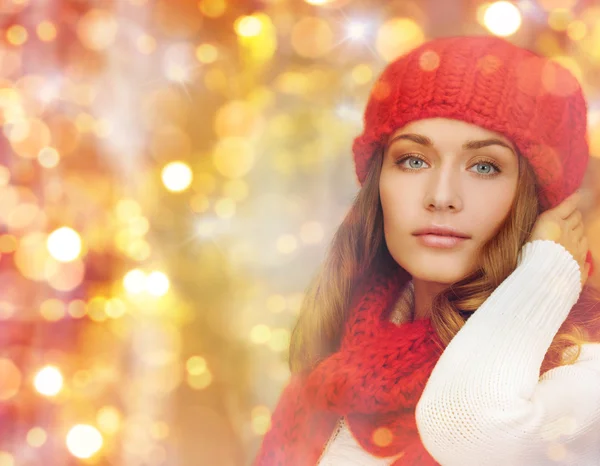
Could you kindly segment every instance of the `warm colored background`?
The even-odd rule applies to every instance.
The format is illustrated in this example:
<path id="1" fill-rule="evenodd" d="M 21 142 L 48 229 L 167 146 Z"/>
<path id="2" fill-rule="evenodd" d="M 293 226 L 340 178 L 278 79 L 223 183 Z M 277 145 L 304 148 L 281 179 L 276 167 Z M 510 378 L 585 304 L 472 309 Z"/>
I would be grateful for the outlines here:
<path id="1" fill-rule="evenodd" d="M 350 153 L 351 141 L 361 131 L 361 117 L 371 85 L 388 61 L 429 38 L 457 34 L 497 34 L 556 59 L 576 73 L 588 95 L 592 154 L 583 208 L 591 247 L 600 264 L 600 9 L 593 1 L 554 0 L 484 3 L 474 0 L 381 1 L 271 0 L 260 1 L 188 0 L 4 0 L 0 1 L 0 425 L 0 466 L 46 465 L 248 465 L 255 454 L 281 390 L 289 376 L 286 357 L 290 334 L 306 287 L 357 190 Z M 600 286 L 600 272 L 591 279 Z"/>

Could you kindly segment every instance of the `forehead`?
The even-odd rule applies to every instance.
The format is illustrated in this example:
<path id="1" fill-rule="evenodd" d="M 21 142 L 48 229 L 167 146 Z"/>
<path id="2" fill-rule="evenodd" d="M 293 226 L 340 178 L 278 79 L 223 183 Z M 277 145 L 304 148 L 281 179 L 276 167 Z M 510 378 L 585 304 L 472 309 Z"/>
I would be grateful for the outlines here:
<path id="1" fill-rule="evenodd" d="M 388 142 L 398 135 L 408 133 L 417 133 L 428 137 L 436 146 L 457 145 L 461 145 L 468 140 L 482 140 L 494 138 L 503 141 L 516 151 L 516 148 L 512 141 L 500 133 L 492 131 L 480 126 L 459 120 L 444 118 L 431 118 L 413 121 L 402 127 L 398 128 L 389 135 Z"/>

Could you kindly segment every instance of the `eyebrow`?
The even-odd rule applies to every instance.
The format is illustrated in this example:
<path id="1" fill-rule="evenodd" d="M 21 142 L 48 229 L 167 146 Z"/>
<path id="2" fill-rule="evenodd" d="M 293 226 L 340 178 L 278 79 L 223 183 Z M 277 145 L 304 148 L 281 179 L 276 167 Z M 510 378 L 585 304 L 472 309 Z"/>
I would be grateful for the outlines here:
<path id="1" fill-rule="evenodd" d="M 514 153 L 513 148 L 502 140 L 495 138 L 488 138 L 490 139 L 478 140 L 469 140 L 464 143 L 462 147 L 465 150 L 474 150 L 493 145 L 497 145 L 505 147 L 509 149 Z M 432 141 L 426 136 L 414 133 L 408 133 L 397 135 L 388 142 L 388 149 L 395 140 L 409 140 L 427 147 L 433 147 L 434 145 Z"/>

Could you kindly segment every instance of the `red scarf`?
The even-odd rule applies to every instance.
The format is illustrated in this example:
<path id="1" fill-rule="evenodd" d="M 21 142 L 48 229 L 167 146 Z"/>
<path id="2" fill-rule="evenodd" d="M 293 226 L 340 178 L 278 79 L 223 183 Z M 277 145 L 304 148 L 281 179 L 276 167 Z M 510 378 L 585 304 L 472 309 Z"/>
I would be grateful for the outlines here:
<path id="1" fill-rule="evenodd" d="M 442 352 L 433 340 L 438 338 L 428 318 L 398 325 L 389 321 L 390 313 L 404 284 L 397 274 L 372 275 L 353 303 L 339 350 L 320 362 L 310 374 L 294 374 L 282 394 L 271 420 L 271 428 L 265 435 L 259 452 L 254 462 L 254 466 L 316 466 L 340 418 L 345 416 L 348 427 L 363 449 L 376 456 L 402 455 L 391 464 L 396 465 L 438 465 L 421 444 L 415 421 L 415 407 L 433 369 Z"/>

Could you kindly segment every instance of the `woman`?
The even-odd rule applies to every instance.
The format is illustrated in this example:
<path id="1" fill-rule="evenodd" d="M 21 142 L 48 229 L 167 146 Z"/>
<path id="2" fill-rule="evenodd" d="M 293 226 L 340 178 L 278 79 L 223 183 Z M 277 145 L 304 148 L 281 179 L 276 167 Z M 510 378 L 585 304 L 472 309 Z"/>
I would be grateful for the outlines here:
<path id="1" fill-rule="evenodd" d="M 310 287 L 291 339 L 290 355 L 291 380 L 281 397 L 254 464 L 259 465 L 479 465 L 598 464 L 600 453 L 600 318 L 599 293 L 585 284 L 592 266 L 574 191 L 580 186 L 588 161 L 586 104 L 577 81 L 563 68 L 497 37 L 455 37 L 432 40 L 389 64 L 375 84 L 366 108 L 363 133 L 353 142 L 354 161 L 361 190 L 333 240 L 324 265 Z"/>

